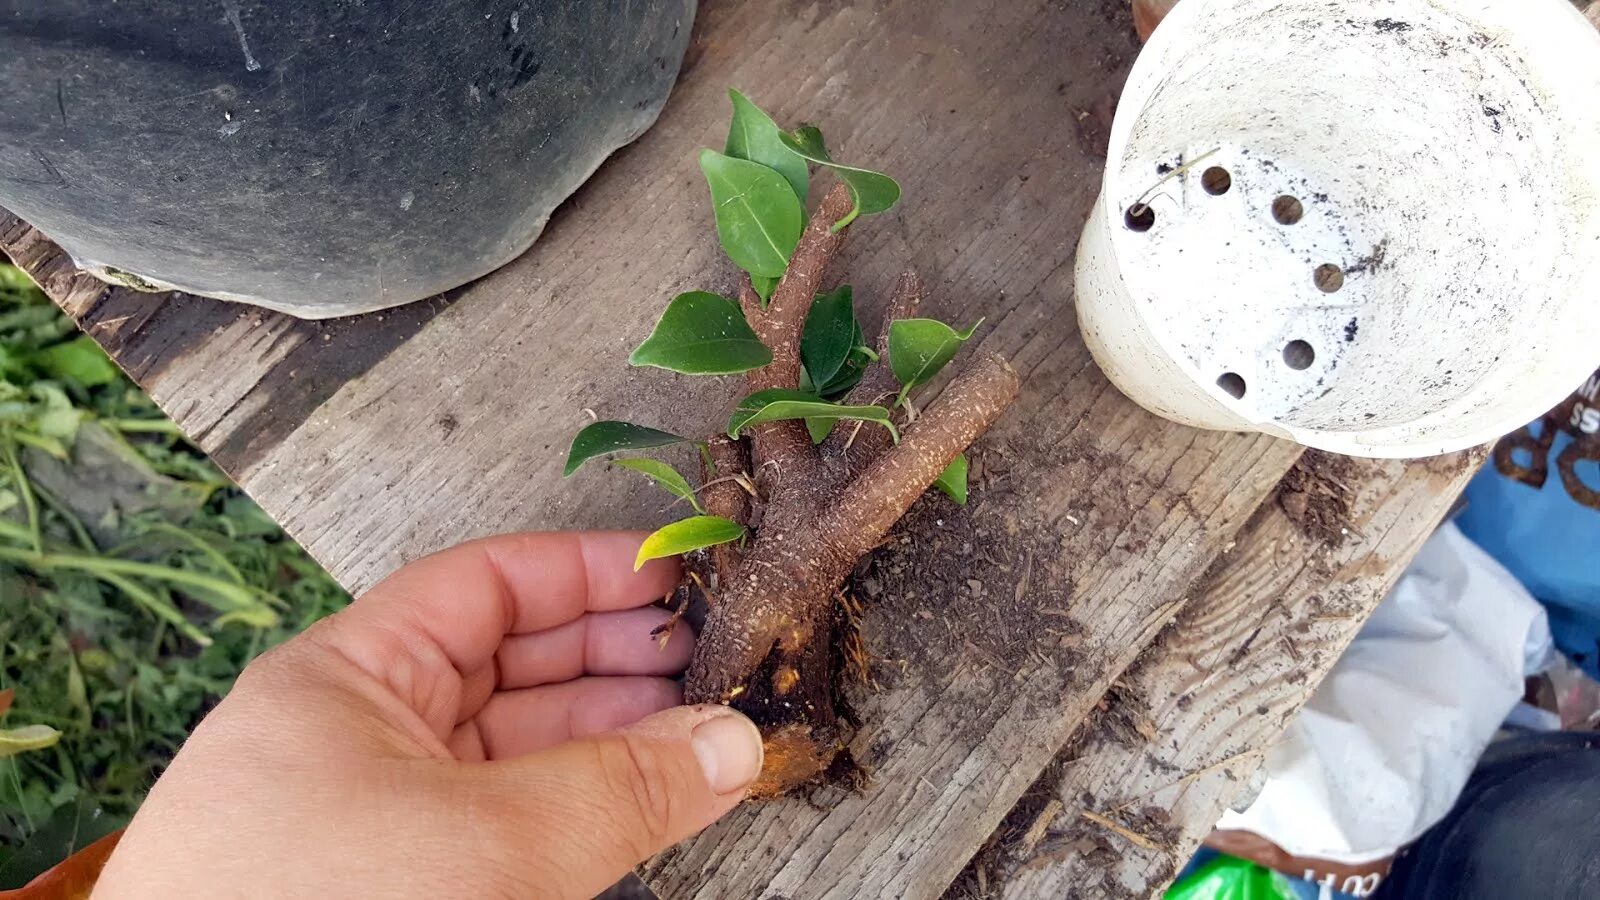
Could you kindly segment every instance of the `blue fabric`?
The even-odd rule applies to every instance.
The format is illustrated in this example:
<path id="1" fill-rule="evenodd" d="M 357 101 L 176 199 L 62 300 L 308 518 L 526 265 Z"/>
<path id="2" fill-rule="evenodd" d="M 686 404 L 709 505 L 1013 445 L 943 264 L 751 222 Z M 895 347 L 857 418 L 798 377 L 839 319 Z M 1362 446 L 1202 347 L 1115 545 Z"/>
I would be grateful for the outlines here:
<path id="1" fill-rule="evenodd" d="M 1583 504 L 1570 490 L 1568 480 L 1574 475 L 1591 490 L 1600 491 L 1600 461 L 1578 458 L 1565 479 L 1556 462 L 1577 439 L 1550 416 L 1509 439 L 1513 447 L 1503 446 L 1466 489 L 1467 505 L 1457 521 L 1462 531 L 1509 570 L 1546 607 L 1556 647 L 1592 676 L 1600 680 L 1600 510 Z M 1547 451 L 1538 446 L 1546 437 L 1546 428 L 1555 433 Z"/>

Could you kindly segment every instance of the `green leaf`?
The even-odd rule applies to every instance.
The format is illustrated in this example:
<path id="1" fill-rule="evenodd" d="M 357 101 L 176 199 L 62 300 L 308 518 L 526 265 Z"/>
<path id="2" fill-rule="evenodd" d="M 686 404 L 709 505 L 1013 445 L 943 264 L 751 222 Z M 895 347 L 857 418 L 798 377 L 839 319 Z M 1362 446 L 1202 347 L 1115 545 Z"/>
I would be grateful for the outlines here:
<path id="1" fill-rule="evenodd" d="M 731 437 L 737 438 L 738 434 L 752 417 L 768 404 L 778 401 L 816 402 L 820 399 L 814 392 L 776 388 L 756 392 L 745 397 L 737 405 L 729 420 L 728 433 Z"/>
<path id="2" fill-rule="evenodd" d="M 933 485 L 948 496 L 959 505 L 966 505 L 968 497 L 968 476 L 969 464 L 965 453 L 957 455 L 940 475 Z"/>
<path id="3" fill-rule="evenodd" d="M 74 440 L 85 415 L 83 410 L 68 408 L 66 409 L 50 409 L 39 414 L 35 420 L 35 425 L 40 436 L 58 441 L 70 442 Z"/>
<path id="4" fill-rule="evenodd" d="M 782 131 L 767 114 L 737 90 L 730 89 L 729 94 L 734 109 L 728 138 L 724 150 L 727 156 L 764 165 L 777 171 L 790 185 L 798 200 L 804 205 L 809 187 L 809 168 L 806 161 L 786 146 L 781 139 Z"/>
<path id="5" fill-rule="evenodd" d="M 742 429 L 774 421 L 798 419 L 812 419 L 836 421 L 842 419 L 862 420 L 881 424 L 890 431 L 895 441 L 899 441 L 899 434 L 892 422 L 890 411 L 884 407 L 866 405 L 858 406 L 839 405 L 815 400 L 777 399 L 766 403 L 753 412 L 741 409 L 730 423 L 729 435 L 736 438 Z"/>
<path id="6" fill-rule="evenodd" d="M 37 353 L 34 358 L 41 370 L 53 378 L 64 381 L 75 382 L 89 388 L 113 383 L 121 379 L 121 372 L 92 338 L 86 335 L 81 335 L 71 340 L 45 348 Z"/>
<path id="7" fill-rule="evenodd" d="M 709 185 L 719 237 L 724 250 L 737 265 L 754 276 L 777 278 L 782 276 L 803 230 L 804 211 L 788 182 L 777 171 L 761 164 L 735 158 L 707 149 L 700 154 L 700 165 Z"/>
<path id="8" fill-rule="evenodd" d="M 574 438 L 564 470 L 564 476 L 570 476 L 584 463 L 595 457 L 626 450 L 641 450 L 688 442 L 688 438 L 655 429 L 621 421 L 599 421 L 584 428 Z"/>
<path id="9" fill-rule="evenodd" d="M 838 420 L 824 418 L 810 417 L 805 420 L 807 428 L 813 444 L 820 444 L 832 431 Z"/>
<path id="10" fill-rule="evenodd" d="M 633 470 L 645 475 L 657 484 L 680 499 L 688 501 L 697 512 L 704 512 L 693 489 L 685 477 L 669 464 L 656 460 L 644 458 L 626 458 L 612 461 L 616 465 Z"/>
<path id="11" fill-rule="evenodd" d="M 817 295 L 804 324 L 800 346 L 801 360 L 813 385 L 824 386 L 835 380 L 858 342 L 859 326 L 854 315 L 852 291 L 849 285 L 842 285 L 833 292 Z"/>
<path id="12" fill-rule="evenodd" d="M 811 162 L 831 168 L 846 185 L 854 203 L 852 211 L 832 227 L 837 232 L 859 216 L 880 213 L 892 208 L 901 196 L 901 189 L 893 179 L 883 173 L 836 163 L 828 154 L 821 131 L 813 126 L 804 126 L 792 132 L 781 135 L 781 139 L 788 148 Z"/>
<path id="13" fill-rule="evenodd" d="M 57 743 L 61 737 L 61 733 L 55 729 L 44 725 L 32 725 L 14 729 L 0 731 L 0 759 L 26 752 L 48 748 Z"/>
<path id="14" fill-rule="evenodd" d="M 652 366 L 686 374 L 705 375 L 737 374 L 767 365 L 772 361 L 772 354 L 747 323 L 737 303 L 719 295 L 701 291 L 679 294 L 672 300 L 650 335 L 631 355 L 629 361 L 633 366 Z"/>
<path id="15" fill-rule="evenodd" d="M 736 522 L 722 517 L 701 515 L 674 522 L 649 535 L 642 544 L 637 555 L 634 568 L 638 571 L 648 560 L 679 555 L 707 547 L 739 540 L 745 535 L 745 528 Z"/>
<path id="16" fill-rule="evenodd" d="M 70 460 L 70 452 L 67 444 L 57 437 L 35 434 L 24 431 L 16 431 L 11 434 L 17 443 L 32 446 L 59 460 L 66 461 Z"/>
<path id="17" fill-rule="evenodd" d="M 932 379 L 953 357 L 963 342 L 969 339 L 982 323 L 982 319 L 963 332 L 958 332 L 942 322 L 930 319 L 905 319 L 891 322 L 888 346 L 890 367 L 903 388 L 897 403 L 903 402 L 911 389 Z"/>
<path id="18" fill-rule="evenodd" d="M 825 399 L 838 399 L 850 391 L 862 380 L 868 366 L 875 359 L 875 355 L 870 349 L 861 344 L 862 336 L 858 327 L 854 338 L 855 344 L 846 362 L 834 379 L 822 387 L 820 392 Z"/>
<path id="19" fill-rule="evenodd" d="M 776 277 L 771 278 L 751 275 L 752 286 L 761 300 L 764 307 L 781 279 Z"/>

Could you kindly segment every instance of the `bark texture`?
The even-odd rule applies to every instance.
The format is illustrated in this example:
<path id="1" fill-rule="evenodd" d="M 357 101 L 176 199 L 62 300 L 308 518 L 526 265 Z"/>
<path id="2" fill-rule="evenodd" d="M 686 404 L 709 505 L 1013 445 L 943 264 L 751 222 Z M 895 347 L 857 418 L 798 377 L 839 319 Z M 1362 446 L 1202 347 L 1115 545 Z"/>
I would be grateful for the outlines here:
<path id="1" fill-rule="evenodd" d="M 754 539 L 742 550 L 721 547 L 712 553 L 717 585 L 685 683 L 687 701 L 727 703 L 754 719 L 767 738 L 767 764 L 753 795 L 770 797 L 822 777 L 846 744 L 849 727 L 838 718 L 833 660 L 839 590 L 860 557 L 872 550 L 953 459 L 992 424 L 1016 397 L 1021 382 L 1005 360 L 991 355 L 977 360 L 951 382 L 939 398 L 904 428 L 898 445 L 880 425 L 841 422 L 822 446 L 814 445 L 801 421 L 775 422 L 755 427 L 747 454 L 742 440 L 712 439 L 704 493 L 707 511 L 749 524 L 760 509 Z M 793 254 L 788 271 L 764 308 L 747 284 L 740 301 L 754 330 L 773 352 L 773 363 L 748 375 L 750 391 L 800 386 L 799 345 L 805 319 L 847 230 L 835 233 L 831 225 L 849 213 L 852 200 L 839 184 L 820 203 Z M 900 277 L 878 337 L 879 361 L 872 364 L 848 399 L 850 403 L 884 403 L 899 390 L 886 361 L 889 323 L 913 316 L 927 291 L 915 274 Z"/>

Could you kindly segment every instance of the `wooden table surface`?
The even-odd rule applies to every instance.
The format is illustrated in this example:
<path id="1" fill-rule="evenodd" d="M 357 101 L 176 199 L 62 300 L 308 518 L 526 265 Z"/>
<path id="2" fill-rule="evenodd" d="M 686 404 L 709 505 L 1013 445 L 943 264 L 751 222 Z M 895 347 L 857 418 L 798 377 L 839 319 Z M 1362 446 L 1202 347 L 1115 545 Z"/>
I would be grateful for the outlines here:
<path id="1" fill-rule="evenodd" d="M 1153 896 L 1172 878 L 1464 485 L 1478 459 L 1471 453 L 1414 463 L 1339 461 L 1263 436 L 1194 431 L 1151 416 L 1121 396 L 1098 372 L 1078 335 L 1072 307 L 1074 246 L 1097 189 L 1114 101 L 1137 49 L 1125 0 L 922 2 L 915 0 L 706 0 L 679 86 L 656 128 L 612 159 L 556 216 L 537 247 L 500 271 L 444 297 L 385 313 L 316 323 L 179 294 L 150 295 L 104 285 L 77 272 L 48 238 L 0 210 L 0 243 L 200 444 L 349 589 L 360 591 L 403 562 L 470 537 L 517 528 L 654 527 L 670 516 L 652 489 L 594 466 L 562 480 L 565 444 L 591 415 L 708 431 L 732 402 L 738 385 L 627 368 L 625 360 L 674 292 L 708 286 L 732 290 L 735 273 L 717 249 L 694 149 L 721 144 L 728 86 L 738 86 L 785 122 L 821 122 L 838 157 L 880 166 L 902 181 L 907 198 L 894 213 L 858 223 L 838 268 L 872 316 L 901 268 L 914 265 L 934 287 L 927 314 L 960 323 L 987 316 L 980 349 L 1006 354 L 1026 379 L 1022 399 L 976 449 L 971 506 L 926 497 L 856 584 L 875 682 L 850 690 L 864 723 L 851 749 L 873 776 L 866 787 L 749 807 L 647 865 L 641 874 L 664 897 Z"/>

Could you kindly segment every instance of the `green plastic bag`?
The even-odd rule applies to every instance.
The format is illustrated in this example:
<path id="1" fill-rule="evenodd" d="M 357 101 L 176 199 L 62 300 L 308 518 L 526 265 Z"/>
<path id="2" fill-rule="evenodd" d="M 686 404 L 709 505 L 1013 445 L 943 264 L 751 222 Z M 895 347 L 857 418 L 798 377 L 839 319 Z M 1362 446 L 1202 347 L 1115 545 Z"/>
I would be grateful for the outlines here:
<path id="1" fill-rule="evenodd" d="M 1171 886 L 1165 894 L 1165 900 L 1296 900 L 1297 895 L 1286 877 L 1252 862 L 1220 854 L 1185 878 Z"/>

